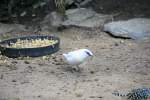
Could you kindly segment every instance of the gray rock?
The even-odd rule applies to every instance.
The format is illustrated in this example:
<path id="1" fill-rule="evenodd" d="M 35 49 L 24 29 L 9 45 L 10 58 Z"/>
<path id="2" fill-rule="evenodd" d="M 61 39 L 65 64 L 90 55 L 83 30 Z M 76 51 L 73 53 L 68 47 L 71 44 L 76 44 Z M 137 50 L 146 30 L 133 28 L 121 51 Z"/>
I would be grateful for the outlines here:
<path id="1" fill-rule="evenodd" d="M 26 26 L 18 24 L 6 24 L 0 23 L 0 34 L 14 32 L 24 32 L 29 30 L 25 28 L 27 27 Z"/>
<path id="2" fill-rule="evenodd" d="M 69 6 L 73 4 L 75 4 L 77 6 L 83 6 L 87 4 L 93 0 L 65 0 L 67 5 L 69 5 Z"/>
<path id="3" fill-rule="evenodd" d="M 108 21 L 112 19 L 113 18 L 107 15 L 98 14 L 92 10 L 90 9 L 82 8 L 78 8 L 80 9 L 71 9 L 66 11 L 66 15 L 67 19 L 65 20 L 64 21 L 64 17 L 60 15 L 56 12 L 53 12 L 47 15 L 44 19 L 40 24 L 41 30 L 43 31 L 47 30 L 48 31 L 57 31 L 57 29 L 64 26 L 67 27 L 73 26 L 77 27 L 92 28 L 102 27 L 106 21 Z"/>
<path id="4" fill-rule="evenodd" d="M 57 27 L 61 26 L 60 25 L 63 21 L 63 16 L 60 15 L 56 12 L 52 12 L 49 18 L 50 18 L 51 25 Z"/>
<path id="5" fill-rule="evenodd" d="M 111 22 L 104 25 L 104 31 L 108 32 L 114 36 L 118 37 L 129 38 L 135 39 L 137 40 L 146 39 L 150 37 L 150 19 L 144 18 L 133 18 L 135 19 L 126 20 L 128 21 L 123 21 Z"/>
<path id="6" fill-rule="evenodd" d="M 53 12 L 49 14 L 48 14 L 40 24 L 42 25 L 40 25 L 41 27 L 42 32 L 43 31 L 48 30 L 52 30 L 50 31 L 54 30 L 53 31 L 57 30 L 58 27 L 63 26 L 61 24 L 63 21 L 63 16 L 59 15 L 57 12 Z"/>
<path id="7" fill-rule="evenodd" d="M 71 9 L 66 11 L 66 15 L 68 19 L 61 24 L 64 26 L 73 26 L 82 27 L 89 28 L 102 27 L 106 21 L 108 21 L 112 19 L 113 18 L 107 15 L 99 14 L 98 14 L 94 11 L 90 9 L 82 8 L 78 8 L 80 9 Z"/>

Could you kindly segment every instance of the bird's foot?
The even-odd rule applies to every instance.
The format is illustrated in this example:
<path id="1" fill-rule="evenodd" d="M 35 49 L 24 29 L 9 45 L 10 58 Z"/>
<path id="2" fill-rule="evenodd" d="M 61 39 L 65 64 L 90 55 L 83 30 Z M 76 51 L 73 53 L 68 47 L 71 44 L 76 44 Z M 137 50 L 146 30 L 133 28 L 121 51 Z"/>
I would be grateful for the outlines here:
<path id="1" fill-rule="evenodd" d="M 73 72 L 81 72 L 81 68 L 78 66 L 74 67 L 72 69 Z"/>

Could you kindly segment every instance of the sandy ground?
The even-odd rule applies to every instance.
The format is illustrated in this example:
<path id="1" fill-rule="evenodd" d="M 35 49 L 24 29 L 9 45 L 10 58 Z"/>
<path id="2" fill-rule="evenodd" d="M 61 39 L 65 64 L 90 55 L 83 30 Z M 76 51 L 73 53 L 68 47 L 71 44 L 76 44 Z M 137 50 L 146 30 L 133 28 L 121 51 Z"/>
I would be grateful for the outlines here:
<path id="1" fill-rule="evenodd" d="M 149 41 L 141 43 L 142 42 L 136 42 L 132 40 L 126 39 L 122 39 L 114 38 L 110 36 L 105 33 L 97 31 L 90 31 L 73 28 L 69 29 L 63 31 L 56 34 L 60 37 L 61 41 L 61 47 L 60 51 L 50 56 L 46 59 L 40 58 L 34 58 L 21 60 L 15 59 L 7 59 L 6 64 L 1 64 L 0 69 L 0 100 L 122 100 L 122 98 L 112 95 L 112 91 L 118 90 L 122 92 L 125 92 L 134 88 L 141 87 L 150 87 L 150 43 Z M 74 50 L 81 48 L 87 48 L 94 52 L 94 58 L 88 61 L 81 65 L 82 69 L 82 73 L 76 72 L 73 73 L 66 69 L 66 66 L 58 64 L 58 60 L 62 53 Z"/>

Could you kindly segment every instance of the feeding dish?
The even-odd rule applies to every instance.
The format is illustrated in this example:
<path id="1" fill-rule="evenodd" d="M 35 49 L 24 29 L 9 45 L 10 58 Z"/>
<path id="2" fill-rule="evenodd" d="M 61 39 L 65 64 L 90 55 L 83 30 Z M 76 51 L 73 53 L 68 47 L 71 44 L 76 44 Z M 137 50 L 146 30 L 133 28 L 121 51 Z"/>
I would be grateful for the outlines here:
<path id="1" fill-rule="evenodd" d="M 23 57 L 37 57 L 46 55 L 54 53 L 58 51 L 59 49 L 60 40 L 59 38 L 55 36 L 43 35 L 33 35 L 29 36 L 25 36 L 14 38 L 8 39 L 0 42 L 0 48 L 1 54 L 12 58 Z"/>

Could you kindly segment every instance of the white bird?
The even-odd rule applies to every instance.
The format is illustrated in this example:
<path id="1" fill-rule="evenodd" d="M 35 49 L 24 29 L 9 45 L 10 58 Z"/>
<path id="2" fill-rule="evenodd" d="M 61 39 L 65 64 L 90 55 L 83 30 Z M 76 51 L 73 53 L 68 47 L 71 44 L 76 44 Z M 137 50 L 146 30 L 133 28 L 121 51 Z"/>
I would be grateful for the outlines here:
<path id="1" fill-rule="evenodd" d="M 71 51 L 73 52 L 64 53 L 63 55 L 66 61 L 69 65 L 76 66 L 76 71 L 80 71 L 79 65 L 83 63 L 86 59 L 92 56 L 93 56 L 93 54 L 90 50 L 86 49 L 78 49 L 80 50 Z"/>

